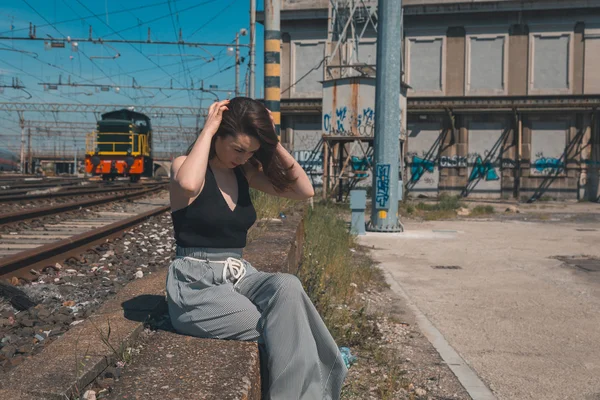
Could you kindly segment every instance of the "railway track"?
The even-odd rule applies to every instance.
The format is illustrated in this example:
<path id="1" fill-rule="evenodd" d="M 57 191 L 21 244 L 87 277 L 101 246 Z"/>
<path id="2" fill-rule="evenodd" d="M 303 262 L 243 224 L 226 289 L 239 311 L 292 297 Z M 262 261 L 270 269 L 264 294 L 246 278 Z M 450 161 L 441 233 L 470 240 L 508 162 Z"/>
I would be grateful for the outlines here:
<path id="1" fill-rule="evenodd" d="M 161 183 L 151 183 L 143 185 L 130 184 L 110 186 L 96 185 L 89 187 L 81 187 L 83 186 L 64 188 L 57 188 L 57 191 L 49 190 L 28 190 L 26 191 L 18 190 L 19 193 L 4 193 L 0 192 L 0 203 L 7 202 L 47 199 L 53 199 L 58 197 L 77 196 L 104 193 L 119 191 L 135 191 L 140 189 L 140 187 L 152 187 L 158 185 L 165 185 Z"/>
<path id="2" fill-rule="evenodd" d="M 29 281 L 35 277 L 35 270 L 51 266 L 57 262 L 77 255 L 86 249 L 113 237 L 153 216 L 165 213 L 169 208 L 164 198 L 158 202 L 131 203 L 130 212 L 91 211 L 85 215 L 50 223 L 44 223 L 40 226 L 11 229 L 0 235 L 0 279 L 19 277 Z M 18 212 L 0 216 L 0 225 L 24 221 L 63 213 L 71 210 L 123 200 L 131 200 L 155 193 L 163 189 L 165 185 L 161 185 L 116 196 L 106 196 L 101 198 Z"/>
<path id="3" fill-rule="evenodd" d="M 152 192 L 164 189 L 168 183 L 161 183 L 145 188 L 136 187 L 132 188 L 118 188 L 97 192 L 86 192 L 87 195 L 91 195 L 106 192 L 115 192 L 124 191 L 127 193 L 119 194 L 115 194 L 106 196 L 71 202 L 56 204 L 45 207 L 33 206 L 17 211 L 0 214 L 0 227 L 5 224 L 23 221 L 25 220 L 47 216 L 91 206 L 107 203 L 118 200 L 134 199 Z M 68 196 L 83 196 L 83 193 L 75 194 L 71 192 Z M 28 198 L 20 201 L 32 200 Z M 50 198 L 54 198 L 52 195 Z"/>

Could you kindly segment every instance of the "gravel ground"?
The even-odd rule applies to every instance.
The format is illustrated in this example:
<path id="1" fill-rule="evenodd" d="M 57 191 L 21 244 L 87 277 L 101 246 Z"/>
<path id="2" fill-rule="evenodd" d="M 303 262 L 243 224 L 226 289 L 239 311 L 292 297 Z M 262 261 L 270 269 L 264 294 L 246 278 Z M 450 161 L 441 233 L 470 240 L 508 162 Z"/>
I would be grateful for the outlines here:
<path id="1" fill-rule="evenodd" d="M 126 232 L 122 237 L 109 241 L 86 252 L 77 258 L 71 258 L 62 263 L 40 271 L 36 281 L 18 287 L 39 304 L 30 310 L 19 312 L 4 299 L 0 299 L 0 380 L 3 372 L 20 363 L 25 358 L 38 353 L 55 338 L 59 336 L 94 312 L 106 299 L 115 295 L 119 289 L 132 280 L 143 276 L 164 267 L 173 256 L 174 242 L 170 215 L 168 213 L 150 219 L 146 222 Z M 131 211 L 132 202 L 100 207 L 105 211 Z M 81 213 L 90 212 L 82 209 Z M 165 193 L 154 196 L 165 196 Z"/>
<path id="2" fill-rule="evenodd" d="M 392 400 L 414 399 L 427 400 L 471 399 L 457 379 L 425 336 L 420 331 L 414 316 L 403 300 L 390 290 L 381 275 L 376 283 L 359 295 L 368 313 L 373 316 L 380 337 L 351 350 L 358 359 L 350 368 L 345 384 L 342 399 L 347 400 L 387 399 Z M 369 251 L 362 246 L 356 253 L 355 257 L 365 257 Z"/>

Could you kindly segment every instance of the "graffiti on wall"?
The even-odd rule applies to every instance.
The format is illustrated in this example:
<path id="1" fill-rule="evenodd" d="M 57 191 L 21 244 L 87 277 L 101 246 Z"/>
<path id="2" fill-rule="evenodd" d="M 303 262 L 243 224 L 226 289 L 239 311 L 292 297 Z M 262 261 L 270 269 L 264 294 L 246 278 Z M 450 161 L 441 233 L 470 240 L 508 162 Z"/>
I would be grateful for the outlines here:
<path id="1" fill-rule="evenodd" d="M 446 168 L 450 168 L 467 167 L 467 157 L 455 155 L 453 156 L 441 156 L 440 159 L 440 166 Z"/>
<path id="2" fill-rule="evenodd" d="M 543 153 L 541 152 L 536 154 L 536 158 L 532 165 L 532 171 L 534 175 L 539 175 L 544 176 L 555 175 L 560 173 L 564 171 L 565 165 L 563 161 L 559 158 L 553 157 L 545 157 Z"/>
<path id="3" fill-rule="evenodd" d="M 335 135 L 351 135 L 355 132 L 362 136 L 372 136 L 374 133 L 374 119 L 375 113 L 374 109 L 370 107 L 366 107 L 359 111 L 355 114 L 345 106 L 337 108 L 331 112 L 323 114 L 323 131 Z"/>
<path id="4" fill-rule="evenodd" d="M 410 181 L 414 183 L 420 181 L 425 173 L 434 173 L 435 167 L 435 161 L 422 158 L 413 155 L 410 168 L 411 174 Z"/>
<path id="5" fill-rule="evenodd" d="M 313 184 L 322 184 L 323 166 L 323 155 L 321 151 L 317 154 L 310 150 L 300 150 L 298 151 L 294 151 L 292 154 L 300 166 L 304 169 L 307 174 L 311 179 Z"/>
<path id="6" fill-rule="evenodd" d="M 500 179 L 498 174 L 492 162 L 489 160 L 482 159 L 478 154 L 473 165 L 472 171 L 469 177 L 469 181 L 480 180 L 491 181 L 495 181 Z"/>
<path id="7" fill-rule="evenodd" d="M 376 196 L 375 200 L 378 209 L 385 209 L 389 208 L 389 199 L 390 195 L 389 191 L 390 183 L 390 174 L 391 168 L 390 164 L 378 164 L 376 167 Z"/>

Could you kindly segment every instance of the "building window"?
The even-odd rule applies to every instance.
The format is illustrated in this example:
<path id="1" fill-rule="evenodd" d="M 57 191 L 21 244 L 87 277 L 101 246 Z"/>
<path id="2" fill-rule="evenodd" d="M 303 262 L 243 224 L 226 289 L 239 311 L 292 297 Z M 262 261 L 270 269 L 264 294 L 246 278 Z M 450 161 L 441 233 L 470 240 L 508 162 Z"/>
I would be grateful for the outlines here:
<path id="1" fill-rule="evenodd" d="M 445 80 L 445 36 L 431 37 L 420 36 L 418 37 L 408 37 L 406 44 L 406 78 L 408 83 L 412 88 L 411 92 L 415 95 L 440 95 L 444 94 Z"/>
<path id="2" fill-rule="evenodd" d="M 497 95 L 506 94 L 508 43 L 507 34 L 484 34 L 480 35 L 466 35 L 466 68 L 465 91 L 467 95 Z"/>
<path id="3" fill-rule="evenodd" d="M 292 48 L 292 61 L 293 65 L 292 74 L 292 83 L 296 83 L 292 89 L 293 95 L 297 97 L 321 97 L 322 93 L 323 68 L 325 53 L 325 43 L 317 41 L 304 41 L 294 42 Z"/>
<path id="4" fill-rule="evenodd" d="M 573 56 L 573 40 L 571 32 L 546 32 L 542 33 L 530 33 L 529 70 L 529 94 L 567 94 L 572 92 Z"/>

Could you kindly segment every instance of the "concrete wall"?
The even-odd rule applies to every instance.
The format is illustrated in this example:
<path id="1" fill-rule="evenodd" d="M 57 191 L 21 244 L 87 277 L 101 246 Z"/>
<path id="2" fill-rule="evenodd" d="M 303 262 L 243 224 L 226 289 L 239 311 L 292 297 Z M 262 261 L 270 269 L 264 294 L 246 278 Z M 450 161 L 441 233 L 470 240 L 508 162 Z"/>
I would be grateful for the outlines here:
<path id="1" fill-rule="evenodd" d="M 293 146 L 292 155 L 307 172 L 314 185 L 322 186 L 323 160 L 322 152 L 315 153 L 322 134 L 320 116 L 314 116 L 298 116 L 288 117 L 285 122 L 288 128 L 291 132 Z"/>
<path id="2" fill-rule="evenodd" d="M 440 152 L 442 148 L 443 132 L 443 125 L 441 120 L 437 118 L 431 118 L 430 120 L 414 121 L 409 120 L 407 126 L 407 141 L 405 147 L 405 160 L 407 193 L 414 196 L 417 195 L 436 196 L 438 193 L 438 187 L 440 183 L 440 174 L 439 170 L 440 158 Z"/>
<path id="3" fill-rule="evenodd" d="M 372 136 L 374 133 L 375 109 L 375 78 L 345 78 L 337 80 L 325 82 L 323 90 L 323 132 L 338 135 L 349 135 Z"/>
<path id="4" fill-rule="evenodd" d="M 413 87 L 408 97 L 508 96 L 600 94 L 600 0 L 569 0 L 572 7 L 565 9 L 567 3 L 554 0 L 518 1 L 404 0 L 405 12 L 404 60 L 406 82 Z M 475 115 L 455 115 L 454 127 L 447 115 L 428 113 L 420 115 L 410 114 L 405 147 L 406 175 L 410 194 L 436 194 L 440 191 L 472 196 L 511 197 L 519 192 L 524 196 L 548 196 L 560 198 L 577 198 L 597 193 L 598 171 L 590 166 L 583 181 L 582 165 L 591 165 L 600 158 L 598 123 L 589 122 L 589 139 L 582 140 L 583 120 L 592 121 L 590 113 L 565 112 L 557 122 L 555 113 L 539 114 L 529 110 L 523 114 L 522 147 L 523 162 L 518 164 L 518 134 L 513 113 L 487 113 L 479 117 Z M 289 15 L 282 22 L 284 37 L 282 44 L 282 81 L 290 85 L 319 62 L 320 46 L 327 36 L 326 19 L 291 20 Z M 283 99 L 322 97 L 316 81 L 324 73 L 317 68 L 309 77 L 312 82 L 304 82 L 282 94 Z M 327 0 L 282 0 L 287 10 L 315 10 L 327 7 Z M 375 57 L 374 32 L 359 49 L 359 62 L 370 63 Z M 316 117 L 320 127 L 326 129 L 323 118 L 331 112 L 329 128 L 338 126 L 332 110 L 325 110 L 331 102 L 324 98 L 324 114 Z M 564 172 L 552 174 L 551 163 L 538 161 L 543 158 L 553 160 L 565 156 Z M 574 153 L 573 146 L 583 148 L 590 143 L 591 150 L 587 160 Z M 492 154 L 488 169 L 484 160 L 496 143 L 500 144 Z M 298 130 L 310 135 L 311 127 L 299 125 Z M 483 166 L 477 167 L 477 155 L 481 156 Z M 474 180 L 474 171 L 485 172 Z M 353 115 L 354 126 L 358 117 Z"/>

